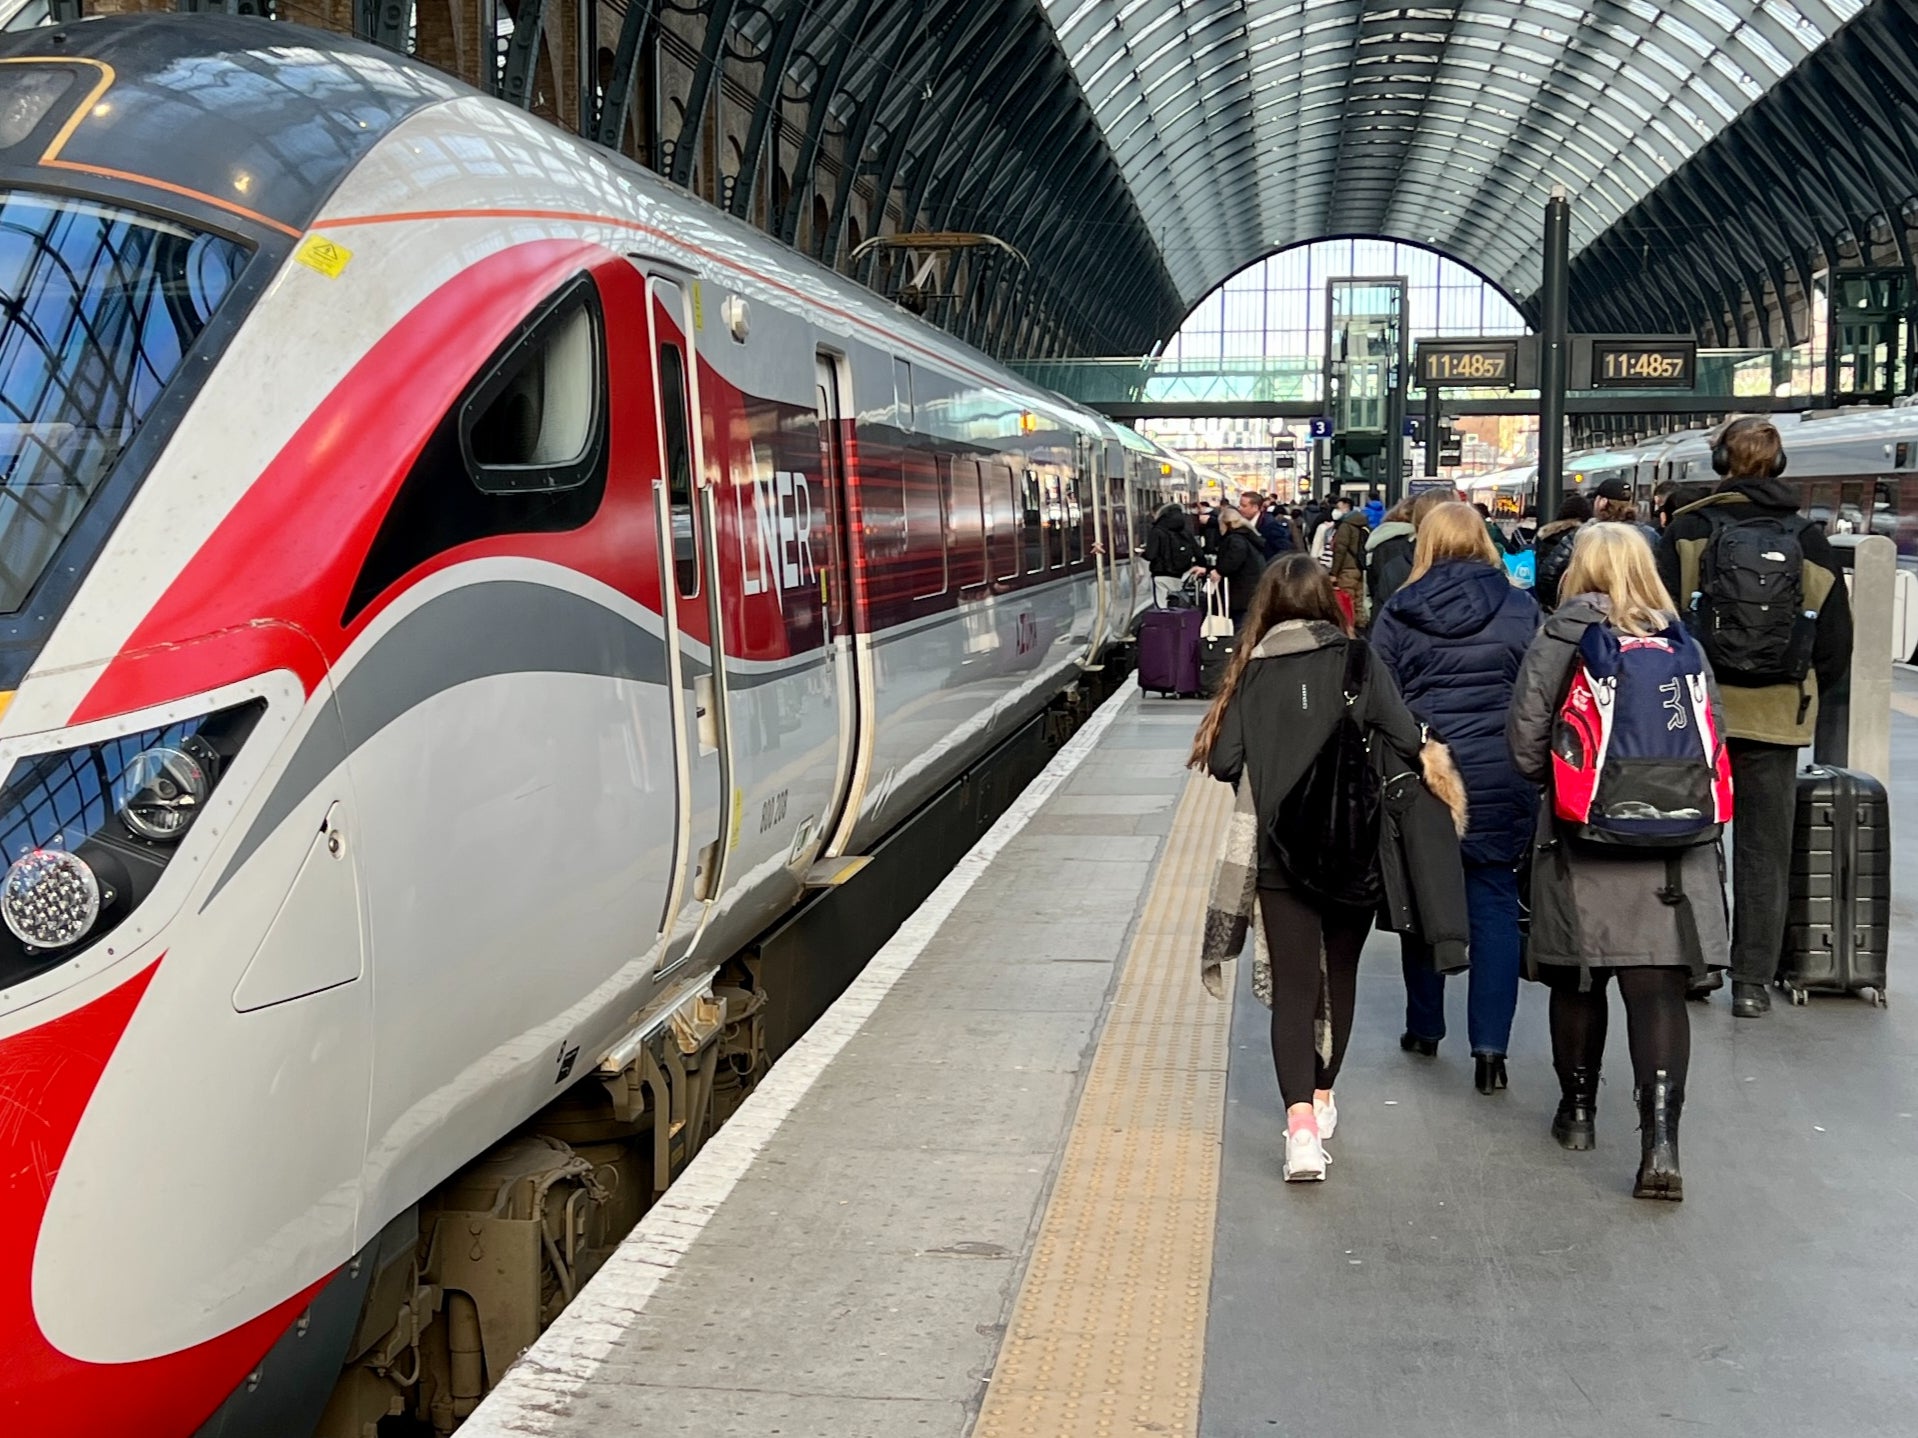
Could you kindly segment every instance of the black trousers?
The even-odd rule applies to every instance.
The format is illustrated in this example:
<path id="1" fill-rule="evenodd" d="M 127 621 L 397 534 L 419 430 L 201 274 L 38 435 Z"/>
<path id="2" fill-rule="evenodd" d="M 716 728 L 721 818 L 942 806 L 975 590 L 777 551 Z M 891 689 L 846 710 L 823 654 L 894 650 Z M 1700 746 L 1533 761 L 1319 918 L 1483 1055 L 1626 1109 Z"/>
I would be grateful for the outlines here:
<path id="1" fill-rule="evenodd" d="M 1774 979 L 1784 943 L 1789 891 L 1798 752 L 1796 747 L 1733 739 L 1727 741 L 1734 787 L 1731 972 L 1733 980 L 1766 984 Z"/>
<path id="2" fill-rule="evenodd" d="M 1683 967 L 1634 967 L 1592 970 L 1590 988 L 1582 988 L 1582 971 L 1574 966 L 1540 966 L 1540 977 L 1550 989 L 1550 1024 L 1555 1068 L 1563 1078 L 1573 1069 L 1600 1070 L 1608 1028 L 1610 981 L 1615 977 L 1624 1000 L 1635 1087 L 1646 1087 L 1661 1069 L 1682 1087 L 1688 1070 L 1690 1053 L 1690 1017 L 1686 1001 L 1692 971 Z"/>
<path id="3" fill-rule="evenodd" d="M 1314 1090 L 1333 1088 L 1352 1028 L 1359 957 L 1373 918 L 1369 910 L 1334 907 L 1318 910 L 1292 890 L 1261 888 L 1258 892 L 1260 914 L 1272 968 L 1271 1044 L 1280 1092 L 1285 1106 L 1311 1102 Z M 1317 1022 L 1323 1006 L 1330 1009 L 1331 1057 L 1322 1060 L 1317 1051 Z M 1324 979 L 1321 983 L 1321 946 L 1324 954 Z"/>

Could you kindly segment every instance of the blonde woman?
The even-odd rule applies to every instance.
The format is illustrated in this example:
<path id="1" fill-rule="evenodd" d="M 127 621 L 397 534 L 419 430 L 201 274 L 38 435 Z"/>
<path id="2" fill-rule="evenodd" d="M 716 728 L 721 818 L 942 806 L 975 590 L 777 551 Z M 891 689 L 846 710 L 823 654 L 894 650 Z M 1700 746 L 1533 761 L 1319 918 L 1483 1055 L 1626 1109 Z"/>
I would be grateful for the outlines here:
<path id="1" fill-rule="evenodd" d="M 1520 965 L 1518 871 L 1536 817 L 1536 785 L 1515 770 L 1503 730 L 1520 666 L 1541 619 L 1530 593 L 1512 586 L 1481 516 L 1472 505 L 1447 500 L 1431 507 L 1418 522 L 1411 576 L 1391 596 L 1373 623 L 1372 641 L 1413 714 L 1450 748 L 1468 791 L 1468 825 L 1462 843 L 1470 934 L 1469 1038 L 1479 1093 L 1491 1095 L 1507 1087 L 1506 1059 L 1517 1002 Z M 1407 938 L 1401 952 L 1407 999 L 1402 1048 L 1430 1057 L 1445 1035 L 1444 982 L 1424 945 Z"/>
<path id="2" fill-rule="evenodd" d="M 1219 539 L 1211 567 L 1212 576 L 1224 584 L 1228 610 L 1235 628 L 1242 627 L 1265 564 L 1263 545 L 1254 526 L 1235 508 L 1223 505 L 1216 511 L 1219 524 Z"/>
<path id="3" fill-rule="evenodd" d="M 1608 1020 L 1608 985 L 1615 978 L 1624 1000 L 1641 1134 L 1641 1161 L 1633 1196 L 1678 1201 L 1683 1197 L 1676 1140 L 1691 1047 L 1686 997 L 1695 958 L 1709 968 L 1724 968 L 1729 946 L 1720 848 L 1716 843 L 1678 850 L 1595 852 L 1559 831 L 1549 801 L 1541 806 L 1534 855 L 1530 959 L 1537 977 L 1550 987 L 1551 1042 L 1562 1095 L 1552 1131 L 1562 1146 L 1578 1151 L 1594 1147 L 1597 1090 Z M 1629 525 L 1592 524 L 1579 531 L 1561 589 L 1562 598 L 1526 654 L 1506 729 L 1518 772 L 1540 784 L 1551 779 L 1554 722 L 1586 628 L 1600 623 L 1625 636 L 1674 635 L 1689 645 L 1647 546 Z M 1724 729 L 1716 681 L 1700 653 L 1720 734 Z"/>

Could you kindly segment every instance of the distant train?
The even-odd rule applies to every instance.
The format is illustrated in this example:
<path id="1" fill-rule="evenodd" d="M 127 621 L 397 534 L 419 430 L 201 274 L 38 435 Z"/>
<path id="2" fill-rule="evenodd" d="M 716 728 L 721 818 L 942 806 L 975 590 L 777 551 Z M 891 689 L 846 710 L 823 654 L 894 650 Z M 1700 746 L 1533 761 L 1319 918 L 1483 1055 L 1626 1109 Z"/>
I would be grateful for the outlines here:
<path id="1" fill-rule="evenodd" d="M 1900 562 L 1893 641 L 1897 659 L 1911 661 L 1918 650 L 1918 404 L 1774 415 L 1789 460 L 1784 480 L 1799 492 L 1802 511 L 1833 535 L 1881 535 L 1895 542 Z M 1566 457 L 1566 491 L 1591 490 L 1609 478 L 1621 478 L 1631 485 L 1641 512 L 1649 519 L 1654 491 L 1663 483 L 1715 482 L 1709 429 L 1694 429 L 1667 435 L 1636 448 L 1582 452 Z M 1513 519 L 1535 506 L 1536 465 L 1479 476 L 1468 485 L 1469 495 L 1502 518 Z"/>

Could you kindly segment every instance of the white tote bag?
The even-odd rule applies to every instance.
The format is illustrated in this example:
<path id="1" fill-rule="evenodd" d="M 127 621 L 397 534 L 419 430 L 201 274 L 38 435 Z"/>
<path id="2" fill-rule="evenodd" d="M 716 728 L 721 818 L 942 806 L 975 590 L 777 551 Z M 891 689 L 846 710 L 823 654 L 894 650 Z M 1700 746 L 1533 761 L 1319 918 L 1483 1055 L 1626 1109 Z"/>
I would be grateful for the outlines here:
<path id="1" fill-rule="evenodd" d="M 1224 581 L 1216 577 L 1207 580 L 1207 611 L 1201 627 L 1201 639 L 1231 638 L 1235 631 L 1226 602 Z"/>

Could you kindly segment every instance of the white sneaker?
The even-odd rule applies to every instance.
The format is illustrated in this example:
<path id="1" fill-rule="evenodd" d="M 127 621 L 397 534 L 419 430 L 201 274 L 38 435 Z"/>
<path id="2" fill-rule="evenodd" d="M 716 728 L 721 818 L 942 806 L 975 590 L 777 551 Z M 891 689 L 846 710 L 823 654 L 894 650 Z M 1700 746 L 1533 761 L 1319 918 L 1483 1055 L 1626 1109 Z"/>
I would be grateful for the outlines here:
<path id="1" fill-rule="evenodd" d="M 1335 1097 L 1329 1095 L 1322 1104 L 1315 1096 L 1313 1103 L 1314 1111 L 1321 1142 L 1330 1141 L 1334 1136 L 1338 1119 Z"/>
<path id="2" fill-rule="evenodd" d="M 1320 1181 L 1324 1179 L 1327 1160 L 1319 1136 L 1308 1129 L 1298 1128 L 1288 1132 L 1283 1170 L 1284 1180 L 1288 1182 Z"/>

